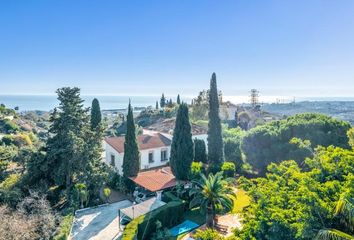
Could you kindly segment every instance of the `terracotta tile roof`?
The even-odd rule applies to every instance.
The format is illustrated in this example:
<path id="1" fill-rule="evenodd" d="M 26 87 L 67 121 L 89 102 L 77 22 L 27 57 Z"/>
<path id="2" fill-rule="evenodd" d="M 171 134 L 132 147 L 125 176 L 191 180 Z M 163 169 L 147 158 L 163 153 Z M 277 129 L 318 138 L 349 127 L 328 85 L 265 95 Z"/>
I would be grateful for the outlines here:
<path id="1" fill-rule="evenodd" d="M 142 150 L 154 148 L 165 147 L 170 146 L 172 141 L 168 138 L 159 133 L 154 133 L 156 134 L 146 134 L 138 135 L 137 138 L 138 145 L 140 150 Z M 124 146 L 125 138 L 126 137 L 123 136 L 119 137 L 109 137 L 105 138 L 105 141 L 120 153 L 124 153 Z"/>
<path id="2" fill-rule="evenodd" d="M 169 118 L 171 119 L 166 119 L 162 121 L 157 122 L 151 125 L 146 127 L 147 130 L 150 130 L 165 133 L 172 135 L 175 125 L 175 118 Z M 191 123 L 191 125 L 192 135 L 196 135 L 207 134 L 207 128 L 206 128 L 202 126 Z"/>
<path id="3" fill-rule="evenodd" d="M 153 192 L 157 191 L 176 186 L 177 183 L 174 175 L 173 175 L 170 167 L 162 167 L 164 168 L 159 168 L 157 169 L 139 172 L 137 176 L 135 177 L 129 177 L 132 181 L 148 190 Z"/>

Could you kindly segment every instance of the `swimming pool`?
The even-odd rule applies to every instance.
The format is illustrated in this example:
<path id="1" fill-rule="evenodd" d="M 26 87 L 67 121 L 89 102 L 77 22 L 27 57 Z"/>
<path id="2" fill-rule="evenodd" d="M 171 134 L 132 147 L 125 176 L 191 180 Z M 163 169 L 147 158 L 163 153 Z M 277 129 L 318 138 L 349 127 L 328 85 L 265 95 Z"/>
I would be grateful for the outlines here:
<path id="1" fill-rule="evenodd" d="M 187 220 L 169 230 L 171 235 L 172 236 L 174 237 L 179 235 L 190 231 L 200 226 L 196 223 L 192 221 L 188 220 Z"/>

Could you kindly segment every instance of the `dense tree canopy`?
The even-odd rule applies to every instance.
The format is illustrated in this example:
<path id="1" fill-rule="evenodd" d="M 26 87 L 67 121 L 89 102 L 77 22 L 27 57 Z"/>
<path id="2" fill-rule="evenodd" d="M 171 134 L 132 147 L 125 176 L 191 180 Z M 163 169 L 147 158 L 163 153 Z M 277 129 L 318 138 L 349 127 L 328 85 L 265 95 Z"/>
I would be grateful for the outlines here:
<path id="1" fill-rule="evenodd" d="M 245 134 L 245 132 L 239 128 L 233 128 L 229 129 L 224 129 L 223 131 L 224 151 L 225 161 L 234 163 L 234 164 L 236 168 L 236 172 L 240 172 L 244 163 L 243 160 L 242 156 L 241 145 L 242 139 Z"/>
<path id="2" fill-rule="evenodd" d="M 302 162 L 309 153 L 306 149 L 300 149 L 289 141 L 294 137 L 306 140 L 310 140 L 312 147 L 316 147 L 317 145 L 326 146 L 333 145 L 345 148 L 348 148 L 348 138 L 346 133 L 351 126 L 346 122 L 329 117 L 324 115 L 312 113 L 307 113 L 305 114 L 299 114 L 280 121 L 274 121 L 264 125 L 249 130 L 243 139 L 241 148 L 246 156 L 247 160 L 253 167 L 257 171 L 262 174 L 270 163 L 278 163 L 284 160 L 292 159 L 297 161 L 298 163 Z"/>
<path id="3" fill-rule="evenodd" d="M 323 147 L 316 148 L 315 157 L 306 160 L 304 168 L 307 170 L 302 170 L 295 161 L 290 160 L 282 162 L 280 165 L 272 164 L 267 167 L 269 172 L 265 178 L 260 178 L 253 180 L 242 179 L 243 186 L 252 197 L 252 202 L 245 215 L 244 228 L 237 235 L 246 240 L 257 239 L 263 240 L 302 239 L 314 239 L 320 229 L 332 228 L 341 230 L 353 235 L 353 229 L 348 231 L 345 224 L 337 218 L 333 218 L 333 210 L 342 193 L 347 191 L 353 201 L 354 171 L 354 151 L 331 146 L 327 148 Z"/>
<path id="4" fill-rule="evenodd" d="M 180 180 L 187 180 L 189 176 L 191 164 L 193 160 L 193 143 L 191 131 L 191 125 L 189 121 L 188 108 L 187 104 L 183 104 L 179 105 L 173 136 L 172 142 L 171 149 L 170 163 L 172 171 L 176 178 Z"/>
<path id="5" fill-rule="evenodd" d="M 70 194 L 75 183 L 81 182 L 86 184 L 89 191 L 90 201 L 96 201 L 99 190 L 107 179 L 107 167 L 101 160 L 102 149 L 101 145 L 102 137 L 102 129 L 98 128 L 92 132 L 90 128 L 90 116 L 87 109 L 83 107 L 83 101 L 80 97 L 80 90 L 77 88 L 70 88 L 66 87 L 57 90 L 58 98 L 60 103 L 58 108 L 54 110 L 51 116 L 50 137 L 47 142 L 46 146 L 33 154 L 27 164 L 27 171 L 23 181 L 24 184 L 29 187 L 35 187 L 39 184 L 45 184 L 45 186 L 54 186 L 58 189 L 65 189 L 68 197 L 72 197 Z"/>
<path id="6" fill-rule="evenodd" d="M 136 134 L 134 121 L 132 108 L 130 103 L 129 101 L 127 120 L 127 129 L 125 137 L 124 147 L 123 168 L 123 173 L 125 177 L 129 177 L 136 176 L 138 173 L 140 169 L 140 155 L 136 138 Z"/>
<path id="7" fill-rule="evenodd" d="M 200 92 L 196 98 L 192 99 L 191 108 L 191 118 L 194 120 L 206 120 L 208 119 L 209 97 L 209 90 L 204 90 Z"/>
<path id="8" fill-rule="evenodd" d="M 219 97 L 217 87 L 216 78 L 216 74 L 213 72 L 210 83 L 209 100 L 209 110 L 208 117 L 209 115 L 208 130 L 208 157 L 209 167 L 211 172 L 216 172 L 220 170 L 223 160 L 224 160 L 223 155 L 223 144 L 221 128 L 221 122 L 219 114 Z"/>

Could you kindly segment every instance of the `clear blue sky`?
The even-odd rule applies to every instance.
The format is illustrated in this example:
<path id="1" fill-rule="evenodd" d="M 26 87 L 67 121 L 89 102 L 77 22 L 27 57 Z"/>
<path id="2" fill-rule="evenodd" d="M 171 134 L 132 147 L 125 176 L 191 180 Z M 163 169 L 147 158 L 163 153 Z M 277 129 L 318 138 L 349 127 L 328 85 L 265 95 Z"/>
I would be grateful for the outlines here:
<path id="1" fill-rule="evenodd" d="M 295 1 L 260 1 L 237 0 L 228 1 L 184 0 L 109 1 L 65 0 L 56 1 L 2 0 L 0 6 L 0 94 L 53 94 L 56 88 L 63 86 L 80 86 L 83 94 L 152 95 L 163 93 L 171 94 L 178 93 L 190 95 L 208 87 L 210 75 L 214 70 L 217 74 L 219 87 L 227 95 L 246 95 L 249 88 L 257 88 L 265 95 L 320 96 L 354 96 L 354 1 L 313 0 Z"/>

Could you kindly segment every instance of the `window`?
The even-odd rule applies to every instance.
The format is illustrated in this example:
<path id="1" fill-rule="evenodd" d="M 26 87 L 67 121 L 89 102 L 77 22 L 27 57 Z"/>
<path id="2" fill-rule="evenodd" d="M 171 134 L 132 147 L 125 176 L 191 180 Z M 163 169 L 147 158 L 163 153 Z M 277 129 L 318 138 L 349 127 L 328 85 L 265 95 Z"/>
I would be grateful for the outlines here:
<path id="1" fill-rule="evenodd" d="M 168 159 L 168 154 L 166 153 L 168 153 L 167 149 L 162 149 L 161 152 L 161 161 L 167 161 Z"/>
<path id="2" fill-rule="evenodd" d="M 150 151 L 148 156 L 149 160 L 149 163 L 153 163 L 154 161 L 153 154 L 153 150 L 151 153 Z"/>
<path id="3" fill-rule="evenodd" d="M 115 167 L 115 155 L 113 154 L 111 154 L 110 165 L 114 167 Z"/>

